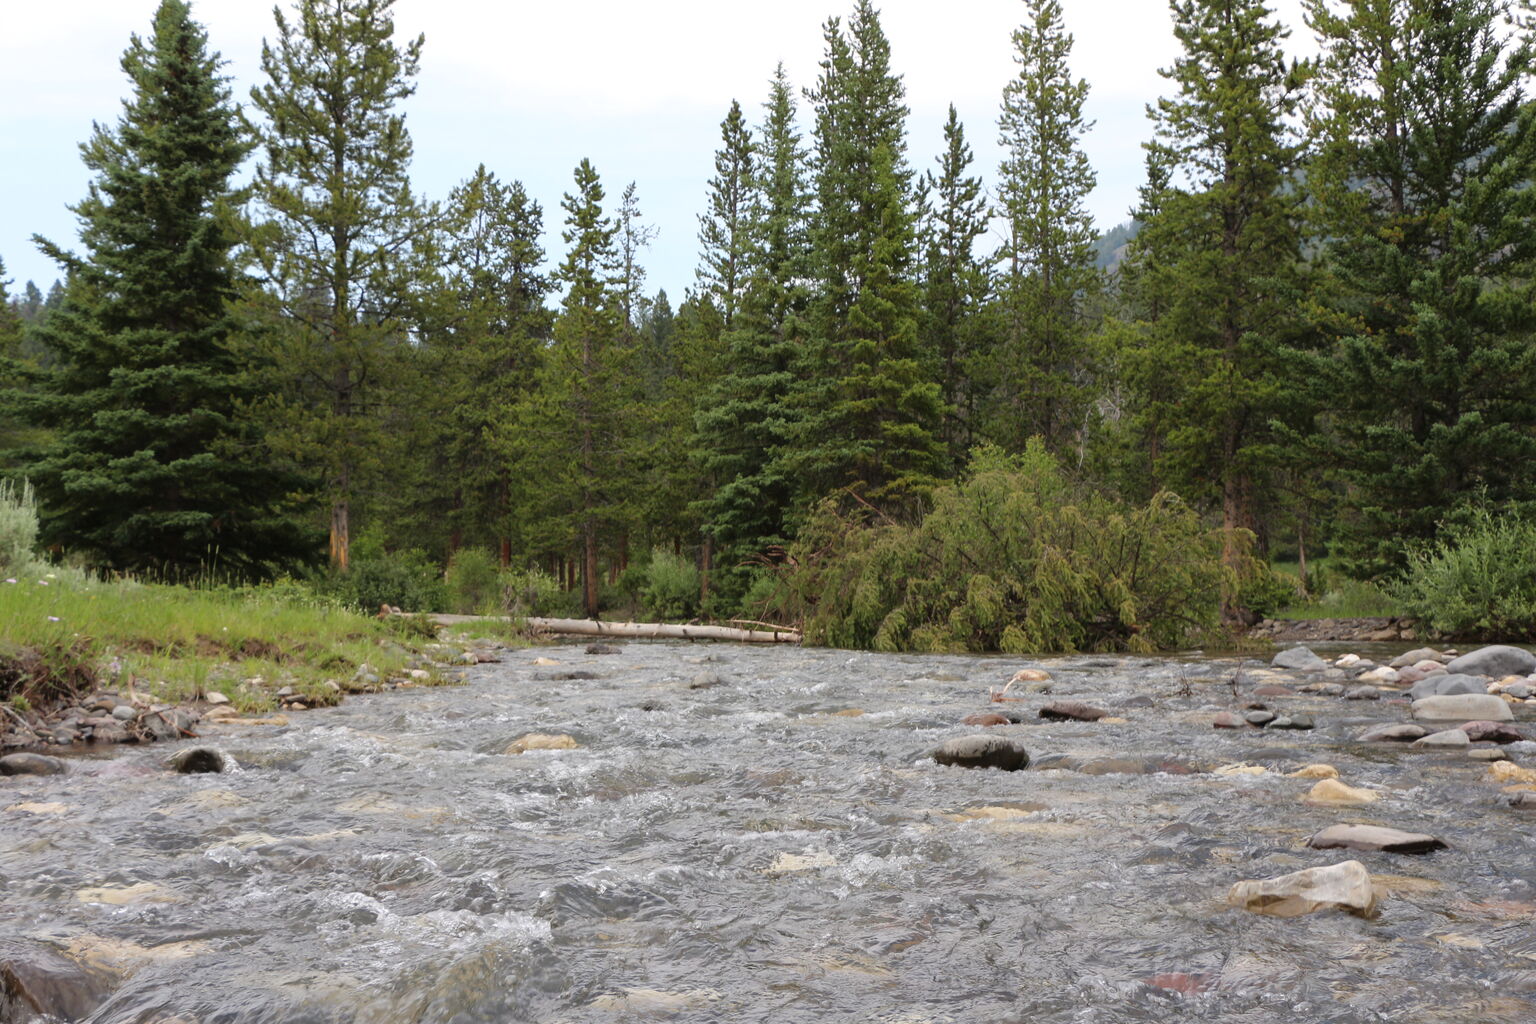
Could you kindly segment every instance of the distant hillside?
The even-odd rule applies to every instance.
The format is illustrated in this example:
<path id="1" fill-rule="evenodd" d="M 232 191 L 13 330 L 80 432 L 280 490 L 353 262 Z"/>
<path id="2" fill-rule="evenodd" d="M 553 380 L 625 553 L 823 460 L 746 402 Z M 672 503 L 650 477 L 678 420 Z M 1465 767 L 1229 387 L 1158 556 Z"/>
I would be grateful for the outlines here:
<path id="1" fill-rule="evenodd" d="M 1102 270 L 1114 270 L 1125 256 L 1126 249 L 1130 241 L 1135 238 L 1142 226 L 1141 221 L 1131 220 L 1115 227 L 1100 236 L 1096 244 L 1096 265 Z"/>

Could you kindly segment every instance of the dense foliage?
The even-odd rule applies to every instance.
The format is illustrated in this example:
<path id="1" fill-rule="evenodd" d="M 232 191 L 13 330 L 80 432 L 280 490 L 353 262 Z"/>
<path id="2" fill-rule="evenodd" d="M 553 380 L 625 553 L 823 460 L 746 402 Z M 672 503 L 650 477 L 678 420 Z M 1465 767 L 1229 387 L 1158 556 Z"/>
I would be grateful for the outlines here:
<path id="1" fill-rule="evenodd" d="M 990 448 L 977 451 L 968 475 L 935 491 L 932 510 L 914 525 L 873 520 L 829 501 L 818 510 L 792 551 L 791 586 L 806 603 L 806 634 L 814 642 L 889 650 L 960 651 L 1145 651 L 1177 647 L 1217 625 L 1220 600 L 1239 580 L 1222 562 L 1223 536 L 1174 495 L 1163 493 L 1135 509 L 1074 484 L 1037 440 L 1015 457 Z"/>
<path id="2" fill-rule="evenodd" d="M 1409 554 L 1410 574 L 1393 589 L 1408 614 L 1426 623 L 1434 632 L 1458 638 L 1476 640 L 1528 637 L 1536 633 L 1536 536 L 1536 523 L 1518 516 L 1498 515 L 1480 507 L 1465 522 L 1446 528 L 1438 542 Z"/>
<path id="3" fill-rule="evenodd" d="M 718 151 L 700 166 L 699 273 L 686 295 L 647 292 L 641 189 L 579 159 L 566 195 L 540 197 L 482 164 L 440 201 L 414 191 L 405 110 L 430 49 L 421 37 L 396 39 L 392 0 L 292 0 L 278 10 L 249 106 L 237 108 L 186 0 L 162 0 L 151 37 L 130 42 L 125 113 L 82 147 L 94 183 L 80 205 L 82 252 L 47 246 L 67 274 L 52 290 L 0 281 L 0 472 L 35 484 L 53 557 L 99 568 L 260 577 L 301 561 L 319 590 L 349 605 L 752 619 L 806 614 L 811 635 L 830 642 L 930 649 L 1153 649 L 1255 618 L 1314 590 L 1323 560 L 1339 593 L 1407 580 L 1393 592 L 1451 632 L 1521 630 L 1523 590 L 1497 562 L 1536 510 L 1536 133 L 1536 28 L 1525 0 L 1305 0 L 1306 25 L 1288 27 L 1263 0 L 1170 0 L 1176 51 L 1147 129 L 1146 180 L 1128 224 L 1093 225 L 1085 206 L 1096 175 L 1084 152 L 1090 82 L 1073 74 L 1072 8 L 1058 0 L 1024 0 L 1010 67 L 998 68 L 1000 166 L 980 169 L 957 109 L 936 139 L 912 140 L 900 63 L 870 0 L 822 24 L 823 59 L 809 84 L 774 70 L 760 104 L 722 96 Z M 1319 58 L 1293 63 L 1284 41 L 1297 28 L 1315 36 Z M 1472 567 L 1500 580 L 1501 604 L 1477 597 Z M 544 251 L 545 211 L 559 203 L 560 243 Z M 1297 583 L 1260 570 L 1257 559 L 1296 564 Z M 250 189 L 231 191 L 255 153 Z"/>

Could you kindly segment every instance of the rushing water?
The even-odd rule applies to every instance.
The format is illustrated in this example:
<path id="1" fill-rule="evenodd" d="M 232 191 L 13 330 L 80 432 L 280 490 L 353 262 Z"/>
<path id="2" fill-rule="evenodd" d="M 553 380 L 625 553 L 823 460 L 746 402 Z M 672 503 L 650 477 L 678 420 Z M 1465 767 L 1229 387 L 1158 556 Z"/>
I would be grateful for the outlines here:
<path id="1" fill-rule="evenodd" d="M 1124 725 L 1040 722 L 1004 727 L 1037 755 L 1063 752 L 1272 766 L 1261 776 L 970 771 L 936 766 L 924 754 L 944 738 L 980 731 L 957 724 L 1024 661 L 957 657 L 905 657 L 787 648 L 628 644 L 619 655 L 589 656 L 578 646 L 507 652 L 504 663 L 471 669 L 467 687 L 403 691 L 291 716 L 290 727 L 226 727 L 204 737 L 240 761 L 240 772 L 179 776 L 163 767 L 170 747 L 121 748 L 109 758 L 76 761 L 69 776 L 0 778 L 0 846 L 0 920 L 11 948 L 64 950 L 98 970 L 101 1002 L 85 1019 L 102 1024 L 300 1022 L 905 1022 L 1526 1022 L 1536 1019 L 1536 815 L 1500 806 L 1484 767 L 1459 756 L 1350 744 L 1363 719 L 1405 720 L 1406 708 L 1318 698 L 1282 699 L 1319 717 L 1315 733 L 1215 732 L 1209 706 L 1234 707 L 1227 664 L 1198 661 L 1082 658 L 1041 661 L 1055 676 L 1054 693 L 1008 706 L 1031 716 L 1044 700 L 1071 696 L 1112 708 L 1132 697 Z M 1393 891 L 1373 921 L 1331 911 L 1286 921 L 1226 908 L 1229 885 L 1358 856 Z M 1337 821 L 1367 821 L 1439 835 L 1452 849 L 1422 857 L 1306 850 L 1307 835 Z M 1384 788 L 1387 800 L 1350 811 L 1301 803 L 1310 783 L 1281 773 L 1319 760 L 1335 765 L 1348 783 Z M 504 755 L 507 744 L 527 732 L 571 734 L 580 748 Z M 596 679 L 551 679 L 577 669 Z"/>

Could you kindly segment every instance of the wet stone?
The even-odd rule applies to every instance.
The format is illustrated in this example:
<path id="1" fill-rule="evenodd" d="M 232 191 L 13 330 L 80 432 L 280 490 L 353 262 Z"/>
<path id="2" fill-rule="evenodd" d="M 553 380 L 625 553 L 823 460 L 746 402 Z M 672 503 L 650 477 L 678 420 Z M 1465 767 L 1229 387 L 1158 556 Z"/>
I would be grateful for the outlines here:
<path id="1" fill-rule="evenodd" d="M 1300 646 L 1277 653 L 1271 661 L 1273 667 L 1305 672 L 1322 671 L 1328 668 L 1328 663 L 1316 655 L 1308 647 Z"/>
<path id="2" fill-rule="evenodd" d="M 1264 710 L 1258 710 L 1250 712 L 1244 716 L 1245 721 L 1250 725 L 1259 727 L 1263 727 L 1276 720 L 1278 716 L 1272 712 Z"/>
<path id="3" fill-rule="evenodd" d="M 1018 724 L 1020 719 L 1016 716 L 994 713 L 976 713 L 965 717 L 962 721 L 963 725 L 988 727 L 1014 724 Z"/>
<path id="4" fill-rule="evenodd" d="M 0 775 L 54 775 L 65 774 L 67 770 L 66 763 L 61 759 L 34 753 L 17 753 L 0 757 Z"/>
<path id="5" fill-rule="evenodd" d="M 1508 754 L 1500 748 L 1493 747 L 1491 748 L 1477 748 L 1468 750 L 1468 758 L 1475 761 L 1488 762 L 1508 760 Z"/>
<path id="6" fill-rule="evenodd" d="M 1334 682 L 1313 684 L 1303 688 L 1308 692 L 1322 696 L 1339 697 L 1345 694 L 1346 688 L 1343 684 Z"/>
<path id="7" fill-rule="evenodd" d="M 1314 721 L 1308 716 L 1298 715 L 1282 716 L 1272 719 L 1264 728 L 1272 730 L 1311 730 L 1315 728 Z"/>
<path id="8" fill-rule="evenodd" d="M 1451 729 L 1430 734 L 1413 742 L 1414 747 L 1463 748 L 1470 746 L 1470 741 L 1466 733 L 1460 729 Z"/>
<path id="9" fill-rule="evenodd" d="M 968 768 L 996 768 L 1006 771 L 1016 771 L 1026 768 L 1029 763 L 1029 756 L 1023 745 L 994 734 L 962 737 L 947 740 L 931 752 L 932 759 L 940 765 Z"/>
<path id="10" fill-rule="evenodd" d="M 1421 720 L 1438 721 L 1462 721 L 1485 720 L 1498 722 L 1513 720 L 1513 715 L 1508 704 L 1498 696 L 1484 694 L 1438 695 L 1417 699 L 1412 704 L 1414 717 Z"/>
<path id="11" fill-rule="evenodd" d="M 1328 827 L 1316 833 L 1307 840 L 1307 846 L 1316 849 L 1341 849 L 1408 854 L 1421 854 L 1448 848 L 1446 843 L 1430 835 L 1407 832 L 1385 827 L 1357 824 L 1341 824 Z"/>
<path id="12" fill-rule="evenodd" d="M 1472 742 L 1489 742 L 1502 744 L 1522 741 L 1526 738 L 1517 728 L 1506 723 L 1489 721 L 1473 721 L 1460 726 L 1461 731 L 1465 732 Z"/>
<path id="13" fill-rule="evenodd" d="M 1415 665 L 1426 660 L 1438 662 L 1442 656 L 1439 651 L 1429 648 L 1418 648 L 1405 653 L 1392 660 L 1389 664 L 1390 668 L 1398 669 Z"/>
<path id="14" fill-rule="evenodd" d="M 1375 726 L 1366 730 L 1355 737 L 1357 742 L 1409 742 L 1425 737 L 1429 733 L 1424 727 L 1408 723 Z"/>
<path id="15" fill-rule="evenodd" d="M 587 645 L 584 652 L 589 655 L 615 655 L 621 653 L 622 648 L 614 645 L 599 643 Z"/>
<path id="16" fill-rule="evenodd" d="M 189 747 L 175 752 L 169 760 L 169 765 L 181 774 L 221 773 L 227 770 L 227 759 L 224 753 L 212 747 Z"/>
<path id="17" fill-rule="evenodd" d="M 103 972 L 91 970 L 55 951 L 44 947 L 7 939 L 0 941 L 0 1021 L 29 1021 L 37 1019 L 74 1021 L 88 1019 L 111 991 L 111 981 Z"/>
<path id="18" fill-rule="evenodd" d="M 1492 645 L 1472 651 L 1447 663 L 1447 670 L 1452 673 L 1464 673 L 1498 678 L 1509 675 L 1526 675 L 1536 670 L 1536 655 L 1523 649 L 1505 645 Z"/>
<path id="19" fill-rule="evenodd" d="M 1054 720 L 1096 721 L 1108 715 L 1108 711 L 1080 702 L 1065 701 L 1049 704 L 1039 710 L 1039 717 Z"/>
<path id="20" fill-rule="evenodd" d="M 1341 909 L 1362 916 L 1369 916 L 1375 909 L 1376 897 L 1369 873 L 1361 862 L 1351 860 L 1326 867 L 1314 868 L 1264 880 L 1242 881 L 1232 886 L 1227 896 L 1227 904 L 1260 914 L 1279 917 L 1295 917 L 1326 909 Z"/>
<path id="21" fill-rule="evenodd" d="M 1254 695 L 1263 697 L 1286 696 L 1296 696 L 1297 692 L 1290 688 L 1282 685 L 1274 684 L 1268 684 L 1257 687 L 1252 691 Z"/>
<path id="22" fill-rule="evenodd" d="M 1504 805 L 1511 808 L 1524 811 L 1536 811 L 1536 792 L 1527 791 L 1506 794 L 1502 797 L 1500 802 Z"/>
<path id="23" fill-rule="evenodd" d="M 693 690 L 701 690 L 713 688 L 721 685 L 725 682 L 718 673 L 705 672 L 696 674 L 689 680 L 688 689 Z"/>
<path id="24" fill-rule="evenodd" d="M 1376 701 L 1380 699 L 1380 691 L 1374 686 L 1359 686 L 1349 689 L 1344 695 L 1346 700 L 1357 701 Z"/>
<path id="25" fill-rule="evenodd" d="M 1414 684 L 1409 691 L 1409 696 L 1415 700 L 1431 696 L 1471 694 L 1487 694 L 1487 680 L 1480 676 L 1447 673 L 1430 676 Z"/>
<path id="26" fill-rule="evenodd" d="M 1230 712 L 1222 712 L 1215 716 L 1212 724 L 1213 728 L 1222 729 L 1238 729 L 1243 727 L 1246 723 L 1236 715 Z"/>

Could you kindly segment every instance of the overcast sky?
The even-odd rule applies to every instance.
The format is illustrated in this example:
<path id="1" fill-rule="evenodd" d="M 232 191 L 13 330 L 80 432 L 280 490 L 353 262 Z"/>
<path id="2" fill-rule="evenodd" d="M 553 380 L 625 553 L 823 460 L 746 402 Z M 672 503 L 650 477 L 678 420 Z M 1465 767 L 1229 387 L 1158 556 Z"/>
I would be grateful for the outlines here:
<path id="1" fill-rule="evenodd" d="M 831 15 L 847 16 L 853 0 L 779 0 L 769 5 L 730 0 L 572 0 L 544 3 L 473 0 L 396 0 L 396 38 L 426 35 L 417 95 L 405 107 L 417 154 L 412 169 L 416 190 L 438 199 L 482 162 L 505 180 L 520 179 L 544 207 L 550 256 L 558 258 L 559 200 L 579 159 L 591 157 L 613 201 L 627 182 L 636 181 L 643 213 L 660 232 L 646 260 L 649 290 L 665 286 L 676 303 L 693 280 L 697 226 L 722 116 L 736 97 L 756 122 L 774 65 L 782 59 L 796 87 L 812 84 L 822 52 L 821 24 Z M 118 62 L 131 32 L 148 33 L 157 0 L 59 0 L 9 5 L 0 37 L 0 252 L 15 292 L 30 278 L 45 289 L 58 273 L 28 240 L 34 232 L 75 247 L 75 218 L 65 207 L 83 197 L 88 177 L 77 152 L 93 121 L 115 121 L 128 88 Z M 1022 0 L 889 0 L 879 5 L 897 70 L 907 85 L 911 162 L 921 170 L 933 165 L 948 103 L 956 106 L 989 187 L 998 161 L 995 120 L 1002 88 L 1014 72 L 1010 34 L 1025 14 Z M 1166 87 L 1157 72 L 1178 53 L 1163 0 L 1065 0 L 1067 28 L 1075 35 L 1074 70 L 1093 86 L 1086 113 L 1098 123 L 1085 144 L 1100 181 L 1089 205 L 1102 230 L 1124 220 L 1142 176 L 1140 144 L 1149 132 L 1143 109 Z M 274 34 L 271 5 L 260 0 L 193 0 L 193 11 L 224 58 L 240 103 L 258 77 L 261 39 Z M 1308 46 L 1297 0 L 1273 0 L 1272 6 L 1293 30 L 1292 49 Z"/>

